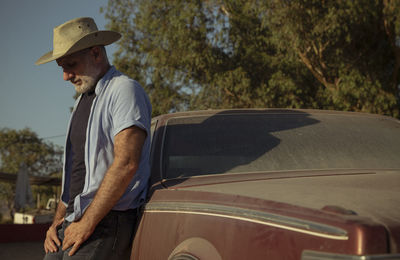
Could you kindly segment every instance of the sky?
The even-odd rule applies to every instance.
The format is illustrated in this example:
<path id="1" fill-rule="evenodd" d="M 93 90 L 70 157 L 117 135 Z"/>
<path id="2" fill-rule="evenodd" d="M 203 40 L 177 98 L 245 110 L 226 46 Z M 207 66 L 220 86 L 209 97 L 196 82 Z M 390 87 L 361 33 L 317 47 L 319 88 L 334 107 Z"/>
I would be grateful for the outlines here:
<path id="1" fill-rule="evenodd" d="M 100 7 L 107 7 L 107 0 L 0 0 L 0 114 L 0 128 L 6 128 L 19 130 L 28 128 L 38 134 L 39 138 L 57 145 L 64 146 L 66 130 L 70 115 L 70 109 L 73 105 L 75 91 L 72 84 L 63 80 L 62 70 L 58 66 L 55 61 L 38 66 L 34 64 L 37 59 L 53 49 L 53 28 L 73 18 L 88 16 L 94 18 L 99 30 L 104 30 L 107 22 L 104 17 L 104 13 L 100 13 Z M 112 63 L 113 47 L 107 46 L 108 55 Z"/>

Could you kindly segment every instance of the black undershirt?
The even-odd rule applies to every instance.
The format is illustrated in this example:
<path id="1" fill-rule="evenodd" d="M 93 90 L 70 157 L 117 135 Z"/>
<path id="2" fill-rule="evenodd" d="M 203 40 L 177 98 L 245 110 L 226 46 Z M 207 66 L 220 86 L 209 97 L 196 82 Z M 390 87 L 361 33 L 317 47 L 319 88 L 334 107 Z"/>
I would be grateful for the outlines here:
<path id="1" fill-rule="evenodd" d="M 70 178 L 69 197 L 70 199 L 68 203 L 67 209 L 67 213 L 72 213 L 74 210 L 73 206 L 75 197 L 82 192 L 84 186 L 85 180 L 86 170 L 85 166 L 84 153 L 86 138 L 86 133 L 88 121 L 89 116 L 92 103 L 96 95 L 93 90 L 93 92 L 83 94 L 72 119 L 71 124 L 69 137 L 70 139 L 72 155 L 72 169 Z"/>

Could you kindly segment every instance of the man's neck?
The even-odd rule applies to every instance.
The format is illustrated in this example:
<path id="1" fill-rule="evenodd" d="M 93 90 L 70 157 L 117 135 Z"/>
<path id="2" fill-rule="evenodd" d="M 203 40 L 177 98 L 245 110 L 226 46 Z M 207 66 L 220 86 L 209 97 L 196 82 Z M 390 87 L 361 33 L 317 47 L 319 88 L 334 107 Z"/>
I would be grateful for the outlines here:
<path id="1" fill-rule="evenodd" d="M 98 80 L 99 80 L 104 77 L 104 76 L 108 71 L 111 67 L 112 66 L 108 63 L 106 63 L 101 67 L 101 71 L 100 71 Z"/>

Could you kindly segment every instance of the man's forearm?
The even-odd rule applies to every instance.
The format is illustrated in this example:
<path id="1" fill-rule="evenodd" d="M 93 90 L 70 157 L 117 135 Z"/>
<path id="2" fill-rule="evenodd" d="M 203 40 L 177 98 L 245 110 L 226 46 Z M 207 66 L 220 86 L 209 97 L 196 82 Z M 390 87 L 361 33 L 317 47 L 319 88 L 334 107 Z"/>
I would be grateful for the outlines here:
<path id="1" fill-rule="evenodd" d="M 146 137 L 146 132 L 136 127 L 132 127 L 124 130 L 115 137 L 115 146 L 114 150 L 115 154 L 114 160 L 107 172 L 93 200 L 81 219 L 83 221 L 94 228 L 100 221 L 115 205 L 125 192 L 137 170 L 140 162 L 142 148 Z"/>
<path id="2" fill-rule="evenodd" d="M 105 176 L 99 189 L 90 205 L 82 217 L 82 221 L 84 221 L 91 226 L 95 227 L 103 218 L 115 205 L 122 196 L 126 190 L 130 182 L 136 171 L 136 169 L 127 168 L 123 168 L 116 166 L 111 166 Z"/>
<path id="3" fill-rule="evenodd" d="M 132 177 L 136 171 L 123 171 L 118 167 L 112 165 L 108 171 L 95 197 L 83 215 L 81 219 L 76 222 L 71 223 L 64 233 L 63 250 L 72 247 L 69 253 L 70 257 L 77 251 L 83 242 L 87 240 L 94 231 L 97 225 L 114 206 L 123 194 L 129 184 Z"/>
<path id="4" fill-rule="evenodd" d="M 57 206 L 57 207 L 53 221 L 52 225 L 58 226 L 61 221 L 62 223 L 62 221 L 66 214 L 66 207 L 62 201 L 60 201 Z"/>

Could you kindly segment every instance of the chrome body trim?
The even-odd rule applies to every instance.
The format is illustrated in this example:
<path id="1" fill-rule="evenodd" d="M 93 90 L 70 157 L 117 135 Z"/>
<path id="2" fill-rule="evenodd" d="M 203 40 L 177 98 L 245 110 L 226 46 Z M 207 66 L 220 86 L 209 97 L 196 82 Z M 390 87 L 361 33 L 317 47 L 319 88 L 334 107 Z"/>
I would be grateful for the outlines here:
<path id="1" fill-rule="evenodd" d="M 239 220 L 273 227 L 292 231 L 325 238 L 337 240 L 348 240 L 348 235 L 346 231 L 340 228 L 315 222 L 304 220 L 297 218 L 280 215 L 264 212 L 257 210 L 247 209 L 231 206 L 201 203 L 181 202 L 151 202 L 145 205 L 144 210 L 145 213 L 187 214 L 209 216 Z"/>
<path id="2" fill-rule="evenodd" d="M 309 250 L 305 250 L 302 254 L 301 260 L 399 260 L 400 258 L 400 254 L 392 254 L 372 255 L 350 255 L 340 254 L 321 252 Z"/>

